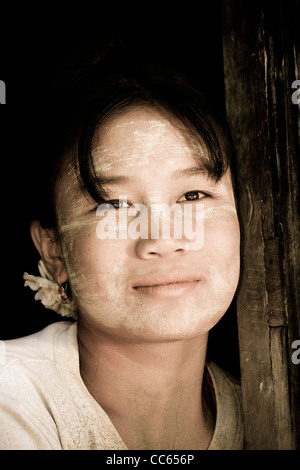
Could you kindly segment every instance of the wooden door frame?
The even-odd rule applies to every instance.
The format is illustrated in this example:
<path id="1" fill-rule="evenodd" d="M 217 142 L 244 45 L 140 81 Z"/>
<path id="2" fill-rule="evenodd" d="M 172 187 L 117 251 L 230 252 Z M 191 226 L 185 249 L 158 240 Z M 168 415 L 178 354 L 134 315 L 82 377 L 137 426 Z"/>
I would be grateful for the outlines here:
<path id="1" fill-rule="evenodd" d="M 237 295 L 237 309 L 246 449 L 299 449 L 300 429 L 300 365 L 292 363 L 292 342 L 300 339 L 299 282 L 300 256 L 299 225 L 299 105 L 292 102 L 292 82 L 300 78 L 299 69 L 300 57 L 299 38 L 300 0 L 271 2 L 260 0 L 222 0 L 223 53 L 226 105 L 226 112 L 232 134 L 235 153 L 235 172 L 242 240 L 241 255 L 241 277 Z"/>

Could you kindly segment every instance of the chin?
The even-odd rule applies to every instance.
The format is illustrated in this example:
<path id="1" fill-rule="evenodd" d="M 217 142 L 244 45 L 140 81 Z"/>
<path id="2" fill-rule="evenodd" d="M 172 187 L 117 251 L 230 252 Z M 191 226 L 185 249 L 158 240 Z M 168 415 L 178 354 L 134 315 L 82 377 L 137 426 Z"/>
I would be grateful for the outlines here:
<path id="1" fill-rule="evenodd" d="M 151 318 L 142 318 L 140 317 L 138 322 L 131 321 L 129 326 L 124 324 L 121 330 L 123 335 L 126 330 L 128 337 L 128 335 L 137 339 L 154 342 L 175 341 L 190 339 L 207 335 L 210 329 L 213 328 L 223 315 L 225 313 L 216 313 L 213 315 L 206 315 L 208 314 L 198 315 L 202 311 L 198 309 L 192 309 L 188 312 L 182 312 L 170 311 L 167 315 L 162 312 L 161 315 L 150 315 Z"/>

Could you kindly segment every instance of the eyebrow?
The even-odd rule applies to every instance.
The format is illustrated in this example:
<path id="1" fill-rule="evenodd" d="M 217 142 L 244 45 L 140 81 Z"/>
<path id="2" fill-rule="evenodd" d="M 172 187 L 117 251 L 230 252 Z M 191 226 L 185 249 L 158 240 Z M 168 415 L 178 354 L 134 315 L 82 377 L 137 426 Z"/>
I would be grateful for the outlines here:
<path id="1" fill-rule="evenodd" d="M 171 176 L 175 178 L 188 177 L 196 176 L 200 174 L 201 175 L 207 175 L 208 173 L 208 169 L 203 166 L 195 166 L 197 167 L 192 167 L 180 170 L 177 170 L 172 173 Z"/>
<path id="2" fill-rule="evenodd" d="M 112 185 L 129 182 L 131 179 L 131 177 L 127 176 L 111 176 L 105 177 L 100 175 L 100 176 L 97 177 L 97 181 L 102 185 Z"/>

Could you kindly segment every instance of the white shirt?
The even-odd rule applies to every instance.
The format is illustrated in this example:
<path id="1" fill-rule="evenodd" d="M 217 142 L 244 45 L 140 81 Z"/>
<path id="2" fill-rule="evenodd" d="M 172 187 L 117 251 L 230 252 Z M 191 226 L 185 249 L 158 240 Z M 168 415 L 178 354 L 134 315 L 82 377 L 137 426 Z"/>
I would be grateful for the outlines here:
<path id="1" fill-rule="evenodd" d="M 0 450 L 128 450 L 108 416 L 91 395 L 81 378 L 79 367 L 79 357 L 77 341 L 77 323 L 62 321 L 50 325 L 41 331 L 30 336 L 8 341 L 0 341 Z M 216 425 L 208 450 L 243 449 L 243 429 L 241 405 L 240 388 L 227 374 L 214 363 L 208 363 L 207 367 L 211 377 L 216 398 Z"/>

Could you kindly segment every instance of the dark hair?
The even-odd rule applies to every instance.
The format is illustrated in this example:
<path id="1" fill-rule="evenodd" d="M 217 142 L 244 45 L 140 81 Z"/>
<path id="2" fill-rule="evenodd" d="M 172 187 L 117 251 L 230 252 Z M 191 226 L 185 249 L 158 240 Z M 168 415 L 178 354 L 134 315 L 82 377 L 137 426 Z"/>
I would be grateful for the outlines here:
<path id="1" fill-rule="evenodd" d="M 148 65 L 120 64 L 119 62 L 111 64 L 92 64 L 83 71 L 60 83 L 54 94 L 49 95 L 48 114 L 51 118 L 47 131 L 51 133 L 51 139 L 48 138 L 48 158 L 43 159 L 43 169 L 48 178 L 48 186 L 42 185 L 45 194 L 39 218 L 43 227 L 55 227 L 56 221 L 53 195 L 55 182 L 66 155 L 71 155 L 83 190 L 88 192 L 95 201 L 101 199 L 101 179 L 95 177 L 92 158 L 92 151 L 95 134 L 107 118 L 134 106 L 145 104 L 175 118 L 184 125 L 191 138 L 206 146 L 209 157 L 206 167 L 208 174 L 218 182 L 230 164 L 231 154 L 231 143 L 227 126 L 221 112 L 214 110 L 194 84 L 188 79 L 175 71 L 160 66 Z"/>

